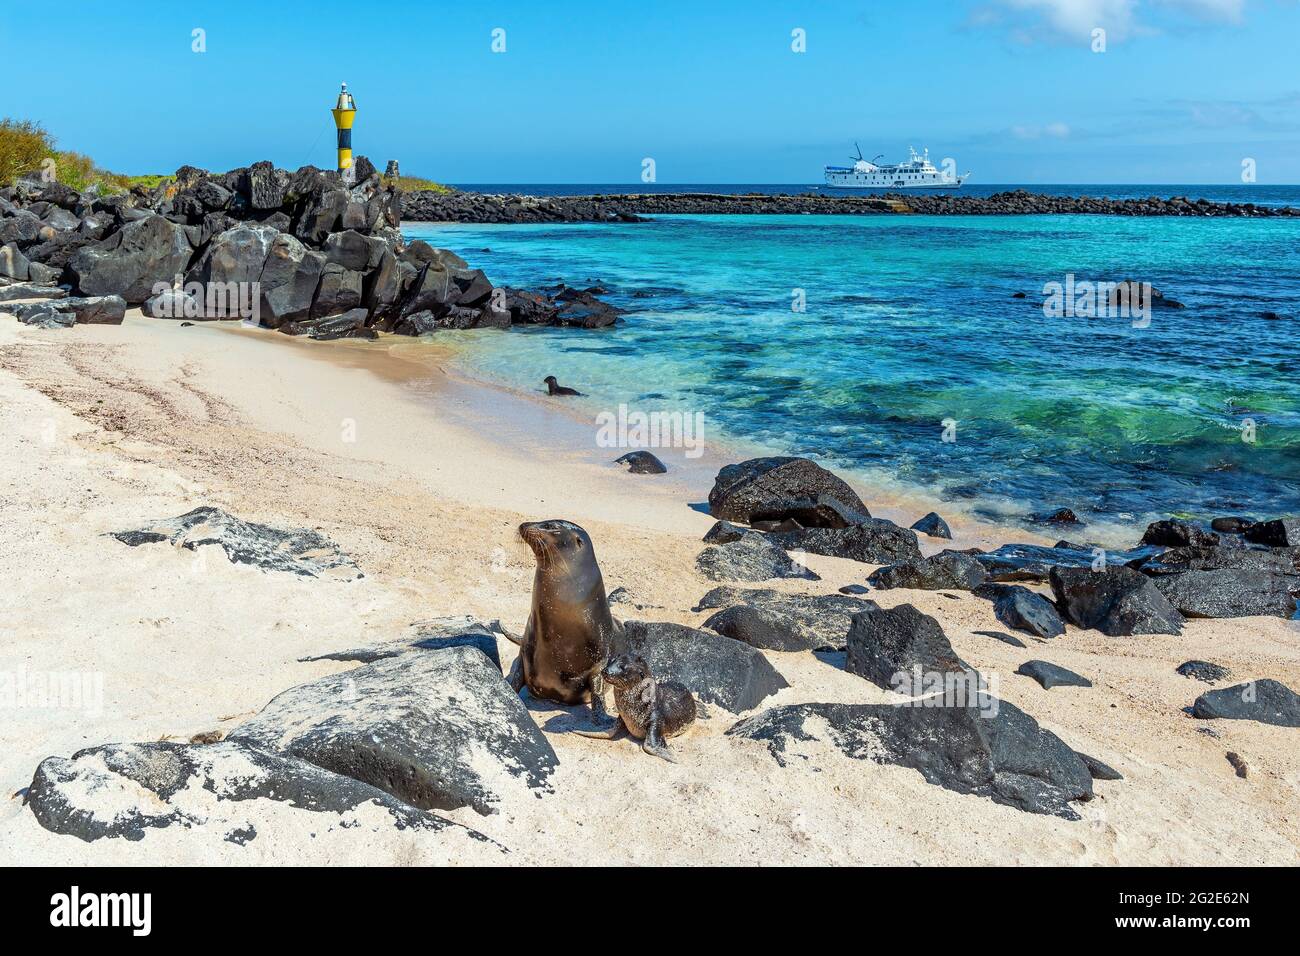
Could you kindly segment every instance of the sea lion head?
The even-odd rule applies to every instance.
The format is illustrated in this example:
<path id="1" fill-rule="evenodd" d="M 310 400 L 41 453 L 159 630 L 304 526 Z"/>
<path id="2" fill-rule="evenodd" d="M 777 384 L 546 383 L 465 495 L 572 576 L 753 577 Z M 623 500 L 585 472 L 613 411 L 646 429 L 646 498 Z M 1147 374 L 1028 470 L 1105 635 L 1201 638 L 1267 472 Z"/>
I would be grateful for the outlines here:
<path id="1" fill-rule="evenodd" d="M 593 546 L 590 537 L 584 529 L 572 522 L 561 519 L 549 519 L 537 522 L 525 522 L 519 525 L 519 535 L 533 552 L 539 568 L 548 569 L 565 566 L 574 567 L 595 563 Z"/>
<path id="2" fill-rule="evenodd" d="M 543 383 L 553 387 L 558 385 L 558 379 L 553 375 L 549 375 L 543 379 Z"/>
<path id="3" fill-rule="evenodd" d="M 627 654 L 621 654 L 611 658 L 604 667 L 602 673 L 606 681 L 616 688 L 624 688 L 634 686 L 650 676 L 650 670 L 646 661 L 638 656 Z"/>

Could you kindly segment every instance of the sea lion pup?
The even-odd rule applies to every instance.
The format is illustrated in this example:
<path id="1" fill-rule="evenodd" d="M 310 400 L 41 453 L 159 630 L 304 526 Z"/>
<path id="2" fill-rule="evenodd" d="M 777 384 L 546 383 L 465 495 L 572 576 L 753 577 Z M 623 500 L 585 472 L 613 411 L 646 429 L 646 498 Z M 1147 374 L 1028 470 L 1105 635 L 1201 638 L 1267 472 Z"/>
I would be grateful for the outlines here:
<path id="1" fill-rule="evenodd" d="M 548 395 L 577 396 L 581 396 L 584 394 L 570 387 L 559 385 L 555 376 L 551 375 L 546 377 L 544 381 L 548 389 Z"/>
<path id="2" fill-rule="evenodd" d="M 642 750 L 671 762 L 677 762 L 664 739 L 682 734 L 695 720 L 697 713 L 696 702 L 688 689 L 678 682 L 655 680 L 646 661 L 638 656 L 623 654 L 611 659 L 603 670 L 604 679 L 612 686 L 619 713 L 619 722 L 633 736 L 642 740 Z M 607 732 L 577 731 L 584 736 L 614 737 L 621 728 L 617 725 Z"/>
<path id="3" fill-rule="evenodd" d="M 593 722 L 599 730 L 618 726 L 605 710 L 603 668 L 620 631 L 609 610 L 605 589 L 590 537 L 581 527 L 563 519 L 521 523 L 518 533 L 534 552 L 537 565 L 532 592 L 532 602 L 519 653 L 507 679 L 517 692 L 526 685 L 534 696 L 568 705 L 590 702 Z"/>

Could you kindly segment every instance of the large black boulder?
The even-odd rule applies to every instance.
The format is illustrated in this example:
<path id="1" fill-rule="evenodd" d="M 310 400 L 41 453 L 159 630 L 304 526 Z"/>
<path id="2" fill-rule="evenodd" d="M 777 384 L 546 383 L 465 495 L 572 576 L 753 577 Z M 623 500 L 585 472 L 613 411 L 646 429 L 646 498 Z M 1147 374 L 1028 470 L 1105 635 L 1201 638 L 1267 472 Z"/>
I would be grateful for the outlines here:
<path id="1" fill-rule="evenodd" d="M 838 594 L 811 596 L 788 594 L 768 589 L 743 589 L 719 587 L 705 595 L 696 609 L 723 608 L 706 620 L 703 625 L 725 636 L 765 650 L 790 651 L 822 650 L 841 651 L 845 649 L 853 615 L 862 610 L 876 607 L 873 602 Z"/>
<path id="2" fill-rule="evenodd" d="M 451 830 L 480 841 L 492 842 L 477 832 L 408 804 L 368 784 L 332 773 L 299 759 L 273 753 L 229 739 L 208 746 L 173 743 L 106 744 L 77 752 L 71 758 L 48 757 L 38 767 L 25 799 L 38 823 L 49 831 L 89 842 L 110 837 L 139 842 L 150 830 L 172 827 L 210 833 L 216 839 L 246 841 L 261 822 L 258 805 L 261 800 L 284 804 L 320 815 L 343 815 L 369 805 L 384 808 L 396 829 Z M 364 825 L 358 820 L 341 816 L 322 818 L 323 830 Z"/>
<path id="3" fill-rule="evenodd" d="M 988 576 L 980 562 L 970 555 L 954 552 L 943 552 L 917 561 L 911 561 L 880 568 L 868 577 L 868 583 L 873 587 L 884 590 L 898 588 L 929 590 L 973 590 L 985 582 Z"/>
<path id="4" fill-rule="evenodd" d="M 787 550 L 800 550 L 816 554 L 848 559 L 870 564 L 891 564 L 905 562 L 920 561 L 921 557 L 916 534 L 887 520 L 874 518 L 845 528 L 811 528 L 769 535 L 771 539 Z"/>
<path id="5" fill-rule="evenodd" d="M 1179 519 L 1170 519 L 1153 522 L 1146 528 L 1141 544 L 1174 547 L 1186 546 L 1211 547 L 1218 545 L 1220 540 L 1219 535 L 1190 522 Z"/>
<path id="6" fill-rule="evenodd" d="M 1153 577 L 1155 586 L 1171 605 L 1186 617 L 1201 618 L 1231 618 L 1253 616 L 1270 616 L 1288 619 L 1296 615 L 1296 594 L 1300 592 L 1300 576 L 1272 574 L 1267 572 L 1223 569 L 1190 571 Z"/>
<path id="7" fill-rule="evenodd" d="M 184 229 L 160 216 L 152 215 L 131 223 L 104 239 L 81 248 L 72 256 L 69 266 L 79 292 L 88 296 L 119 295 L 130 304 L 142 303 L 153 294 L 155 285 L 163 282 L 170 287 L 176 275 L 185 273 L 194 250 Z"/>
<path id="8" fill-rule="evenodd" d="M 469 806 L 481 814 L 494 812 L 505 787 L 550 791 L 549 778 L 558 764 L 554 751 L 502 674 L 478 648 L 467 646 L 453 646 L 383 659 L 284 691 L 268 703 L 259 714 L 235 729 L 229 737 L 265 749 L 282 751 L 323 768 L 368 783 L 424 810 Z"/>
<path id="9" fill-rule="evenodd" d="M 752 520 L 755 511 L 773 513 L 793 502 L 815 501 L 824 494 L 852 510 L 867 516 L 867 507 L 844 481 L 809 459 L 792 457 L 764 457 L 726 466 L 719 471 L 708 497 L 711 514 L 719 518 L 747 523 Z"/>
<path id="10" fill-rule="evenodd" d="M 1193 704 L 1192 715 L 1200 719 L 1240 719 L 1287 727 L 1300 727 L 1300 696 L 1280 682 L 1270 679 L 1263 679 L 1203 693 Z"/>
<path id="11" fill-rule="evenodd" d="M 1109 566 L 1103 569 L 1052 567 L 1049 578 L 1058 607 L 1068 622 L 1084 628 L 1094 628 L 1110 636 L 1127 636 L 1143 634 L 1181 634 L 1183 618 L 1147 577 L 1132 568 Z"/>
<path id="12" fill-rule="evenodd" d="M 884 705 L 832 703 L 810 703 L 775 707 L 741 721 L 728 730 L 727 735 L 764 742 L 779 765 L 786 766 L 797 760 L 814 761 L 805 744 L 818 740 L 838 748 L 846 757 L 915 768 L 928 782 L 959 793 L 981 796 L 1024 811 L 1080 819 L 1070 803 L 1092 799 L 1092 776 L 1080 756 L 1012 704 L 987 697 L 984 706 L 941 707 L 912 704 Z"/>
<path id="13" fill-rule="evenodd" d="M 910 694 L 921 693 L 917 675 L 973 673 L 973 669 L 959 658 L 937 620 L 906 603 L 886 610 L 871 604 L 854 615 L 847 636 L 845 669 L 883 688 Z"/>
<path id="14" fill-rule="evenodd" d="M 676 681 L 684 685 L 700 700 L 720 706 L 733 713 L 740 713 L 758 706 L 764 699 L 789 685 L 760 651 L 748 645 L 717 634 L 671 623 L 628 621 L 624 623 L 619 649 L 644 657 L 656 679 Z"/>
<path id="15" fill-rule="evenodd" d="M 1065 634 L 1065 625 L 1055 606 L 1045 597 L 1021 585 L 989 582 L 975 589 L 975 595 L 994 601 L 994 614 L 999 621 L 1009 627 L 1043 638 L 1052 638 Z"/>
<path id="16" fill-rule="evenodd" d="M 761 533 L 746 529 L 738 538 L 707 547 L 697 556 L 696 565 L 703 575 L 713 581 L 758 582 L 776 578 L 795 578 L 818 580 L 818 575 L 792 559 L 786 551 Z"/>
<path id="17" fill-rule="evenodd" d="M 930 537 L 946 539 L 951 539 L 952 535 L 949 527 L 945 520 L 935 512 L 931 512 L 910 526 L 911 530 L 923 533 Z"/>

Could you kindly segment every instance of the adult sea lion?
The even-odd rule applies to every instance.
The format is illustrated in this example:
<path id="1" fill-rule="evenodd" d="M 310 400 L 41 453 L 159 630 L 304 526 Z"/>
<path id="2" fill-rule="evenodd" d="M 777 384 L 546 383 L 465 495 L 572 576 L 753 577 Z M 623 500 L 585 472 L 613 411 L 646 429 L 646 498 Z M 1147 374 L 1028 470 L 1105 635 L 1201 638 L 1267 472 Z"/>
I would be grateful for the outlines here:
<path id="1" fill-rule="evenodd" d="M 624 726 L 632 736 L 642 740 L 643 751 L 674 763 L 675 758 L 664 740 L 682 733 L 696 720 L 697 705 L 690 691 L 682 684 L 672 681 L 656 681 L 646 661 L 636 655 L 622 654 L 610 659 L 603 670 L 604 679 L 612 686 L 619 713 L 618 722 L 609 731 L 577 731 L 585 736 L 614 737 Z"/>
<path id="2" fill-rule="evenodd" d="M 603 670 L 620 631 L 610 612 L 603 580 L 589 535 L 578 525 L 561 519 L 521 523 L 518 533 L 533 551 L 537 564 L 532 593 L 532 605 L 518 655 L 507 679 L 517 692 L 526 685 L 534 696 L 568 705 L 590 702 L 593 721 L 599 729 L 617 725 L 605 710 Z"/>

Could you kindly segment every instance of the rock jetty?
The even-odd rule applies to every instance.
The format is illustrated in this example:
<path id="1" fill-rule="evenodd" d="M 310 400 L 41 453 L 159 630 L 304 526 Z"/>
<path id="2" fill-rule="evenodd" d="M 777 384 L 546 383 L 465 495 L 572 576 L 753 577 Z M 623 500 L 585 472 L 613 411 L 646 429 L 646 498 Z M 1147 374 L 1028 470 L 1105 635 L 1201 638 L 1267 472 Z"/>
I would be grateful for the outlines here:
<path id="1" fill-rule="evenodd" d="M 1219 203 L 1185 197 L 1118 199 L 1054 196 L 1014 190 L 983 197 L 964 195 L 907 195 L 892 193 L 876 196 L 847 196 L 823 194 L 756 194 L 655 193 L 541 197 L 528 195 L 417 191 L 404 196 L 403 218 L 410 221 L 489 223 L 585 222 L 635 222 L 650 214 L 869 214 L 988 215 L 1059 214 L 1216 217 L 1300 217 L 1300 208 L 1262 206 L 1252 203 Z"/>

